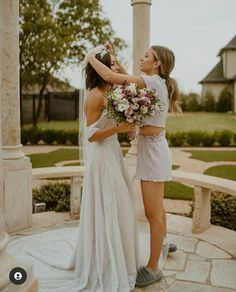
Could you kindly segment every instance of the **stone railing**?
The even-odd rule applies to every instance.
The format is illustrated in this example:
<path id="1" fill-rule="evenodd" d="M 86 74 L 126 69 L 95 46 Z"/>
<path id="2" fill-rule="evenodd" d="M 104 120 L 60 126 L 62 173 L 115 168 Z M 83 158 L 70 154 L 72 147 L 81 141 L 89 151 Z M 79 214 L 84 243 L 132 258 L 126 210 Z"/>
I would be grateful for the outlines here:
<path id="1" fill-rule="evenodd" d="M 70 209 L 71 217 L 74 219 L 79 219 L 81 201 L 82 187 L 84 172 L 84 167 L 82 166 L 67 166 L 63 167 L 55 167 L 37 168 L 32 170 L 33 179 L 39 179 L 58 178 L 62 178 L 66 177 L 71 179 L 70 200 Z"/>
<path id="2" fill-rule="evenodd" d="M 210 221 L 211 217 L 211 195 L 212 191 L 216 191 L 226 193 L 236 197 L 236 182 L 231 180 L 200 174 L 195 173 L 178 171 L 173 171 L 173 180 L 177 182 L 184 183 L 194 187 L 195 199 L 195 203 L 193 215 L 193 226 L 192 231 L 195 233 L 200 233 L 208 229 L 211 225 Z"/>
<path id="3" fill-rule="evenodd" d="M 211 191 L 217 191 L 229 194 L 236 197 L 236 182 L 234 181 L 206 175 L 194 173 L 189 173 L 175 170 L 177 171 L 173 171 L 173 180 L 177 182 L 183 183 L 194 187 L 195 197 L 195 206 L 193 214 L 193 227 L 192 231 L 195 233 L 200 233 L 208 229 L 211 225 L 210 221 L 211 217 Z M 66 167 L 58 167 L 38 168 L 32 170 L 34 179 L 39 179 L 67 177 L 71 178 L 71 193 L 70 202 L 71 216 L 74 220 L 79 218 L 81 198 L 81 192 L 83 180 L 84 170 L 83 166 L 68 166 Z"/>

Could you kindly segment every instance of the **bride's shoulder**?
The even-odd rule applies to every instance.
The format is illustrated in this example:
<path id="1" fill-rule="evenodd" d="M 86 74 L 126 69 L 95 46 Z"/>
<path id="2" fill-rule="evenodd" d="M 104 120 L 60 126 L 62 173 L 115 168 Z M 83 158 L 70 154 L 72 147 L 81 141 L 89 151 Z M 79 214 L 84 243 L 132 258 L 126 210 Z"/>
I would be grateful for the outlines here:
<path id="1" fill-rule="evenodd" d="M 90 90 L 87 96 L 86 101 L 87 104 L 92 104 L 97 106 L 101 105 L 102 106 L 104 102 L 104 96 L 101 91 L 95 88 L 91 90 Z"/>

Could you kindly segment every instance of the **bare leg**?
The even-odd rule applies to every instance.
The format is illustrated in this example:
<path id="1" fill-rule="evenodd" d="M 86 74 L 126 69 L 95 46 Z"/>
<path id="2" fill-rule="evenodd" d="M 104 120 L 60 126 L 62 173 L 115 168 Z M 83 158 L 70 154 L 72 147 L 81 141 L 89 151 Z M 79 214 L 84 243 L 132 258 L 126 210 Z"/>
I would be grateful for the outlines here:
<path id="1" fill-rule="evenodd" d="M 163 208 L 164 186 L 164 182 L 159 182 L 141 181 L 141 186 L 144 206 L 145 210 L 145 214 L 149 222 L 150 226 L 150 257 L 147 266 L 148 269 L 152 270 L 156 268 L 157 266 L 160 255 L 162 249 L 165 230 L 165 223 L 164 225 L 165 217 Z"/>
<path id="2" fill-rule="evenodd" d="M 163 217 L 164 231 L 164 237 L 168 236 L 167 235 L 167 226 L 166 211 L 163 203 Z"/>

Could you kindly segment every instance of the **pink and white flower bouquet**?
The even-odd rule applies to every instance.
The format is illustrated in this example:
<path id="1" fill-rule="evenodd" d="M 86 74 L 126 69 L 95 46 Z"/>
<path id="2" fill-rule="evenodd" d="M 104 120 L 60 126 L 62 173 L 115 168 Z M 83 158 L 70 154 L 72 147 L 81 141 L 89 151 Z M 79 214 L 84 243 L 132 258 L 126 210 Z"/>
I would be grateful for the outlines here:
<path id="1" fill-rule="evenodd" d="M 143 122 L 144 118 L 149 116 L 153 116 L 157 114 L 162 111 L 162 107 L 163 103 L 157 98 L 155 89 L 146 89 L 148 88 L 139 89 L 135 83 L 129 84 L 125 82 L 121 85 L 114 85 L 110 91 L 107 94 L 108 103 L 106 109 L 106 113 L 107 117 L 114 119 L 118 123 L 126 121 L 130 123 L 134 123 L 139 127 Z"/>

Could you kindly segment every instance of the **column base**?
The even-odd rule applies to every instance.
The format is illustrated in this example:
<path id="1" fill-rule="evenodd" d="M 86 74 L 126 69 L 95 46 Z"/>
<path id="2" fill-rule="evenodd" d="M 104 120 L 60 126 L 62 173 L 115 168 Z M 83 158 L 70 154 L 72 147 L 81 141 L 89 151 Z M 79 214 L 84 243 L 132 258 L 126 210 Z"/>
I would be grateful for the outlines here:
<path id="1" fill-rule="evenodd" d="M 8 159 L 10 160 L 3 159 L 4 181 L 4 199 L 5 207 L 4 205 L 5 221 L 6 229 L 7 233 L 13 232 L 32 227 L 32 168 L 29 157 L 24 157 L 20 159 Z"/>

